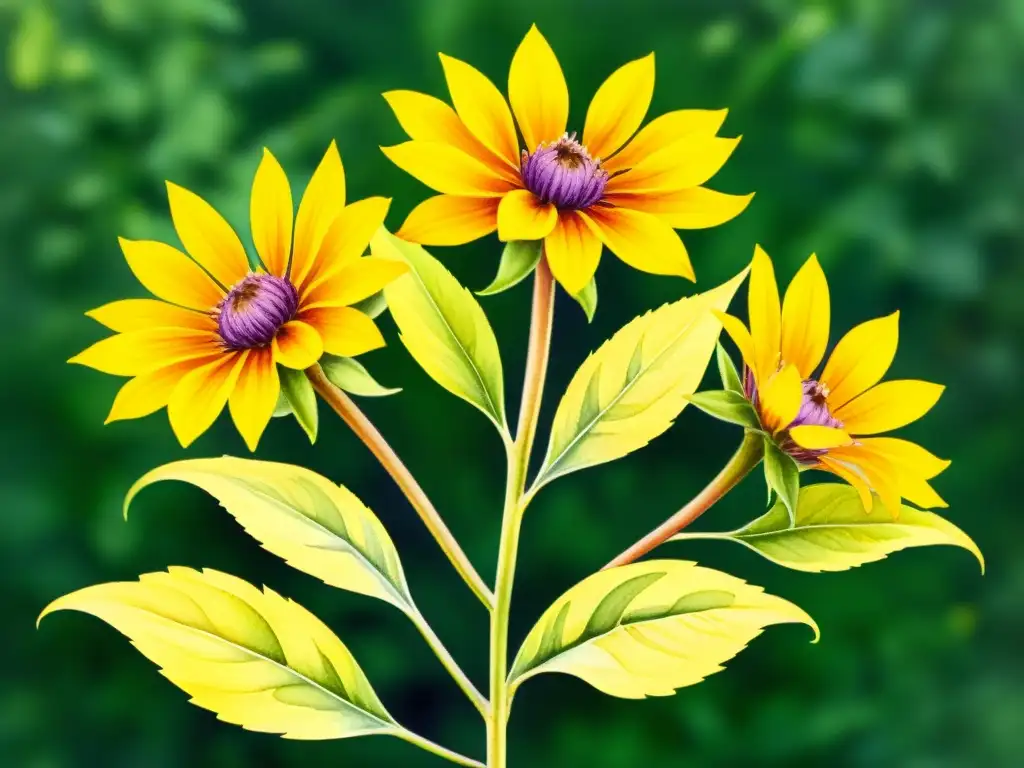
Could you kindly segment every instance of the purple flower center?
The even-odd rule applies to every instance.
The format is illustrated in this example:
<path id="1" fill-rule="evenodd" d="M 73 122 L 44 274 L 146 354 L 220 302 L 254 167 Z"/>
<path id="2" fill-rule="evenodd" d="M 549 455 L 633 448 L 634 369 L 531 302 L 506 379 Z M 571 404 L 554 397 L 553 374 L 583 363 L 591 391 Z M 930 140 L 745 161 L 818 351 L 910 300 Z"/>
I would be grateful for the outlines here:
<path id="1" fill-rule="evenodd" d="M 233 287 L 218 307 L 218 331 L 226 347 L 236 350 L 268 346 L 280 328 L 295 316 L 299 303 L 298 294 L 294 286 L 286 279 L 268 274 L 249 274 Z"/>
<path id="2" fill-rule="evenodd" d="M 563 135 L 559 140 L 548 144 L 541 143 L 531 155 L 523 150 L 521 164 L 521 175 L 524 186 L 544 203 L 553 203 L 558 209 L 575 210 L 584 209 L 600 201 L 610 174 L 601 167 L 600 160 L 592 158 L 586 148 L 575 139 L 576 133 Z"/>
<path id="3" fill-rule="evenodd" d="M 796 417 L 787 429 L 806 425 L 842 428 L 844 424 L 833 416 L 827 405 L 828 387 L 815 379 L 808 379 L 803 382 L 803 399 Z M 780 447 L 799 462 L 810 464 L 816 463 L 817 458 L 827 453 L 824 449 L 808 449 L 797 445 L 787 434 L 780 442 Z"/>

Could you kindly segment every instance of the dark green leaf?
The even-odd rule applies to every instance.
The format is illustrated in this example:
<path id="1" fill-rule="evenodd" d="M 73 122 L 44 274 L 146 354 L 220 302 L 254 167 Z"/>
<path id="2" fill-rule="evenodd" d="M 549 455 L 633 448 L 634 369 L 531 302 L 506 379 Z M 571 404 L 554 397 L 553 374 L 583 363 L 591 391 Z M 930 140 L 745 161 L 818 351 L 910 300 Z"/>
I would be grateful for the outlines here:
<path id="1" fill-rule="evenodd" d="M 737 392 L 742 394 L 744 390 L 740 376 L 732 359 L 719 341 L 716 350 L 717 362 L 720 376 L 724 389 L 730 391 Z"/>
<path id="2" fill-rule="evenodd" d="M 493 295 L 507 290 L 522 281 L 533 271 L 540 259 L 542 251 L 542 241 L 510 241 L 506 243 L 502 253 L 497 274 L 491 284 L 482 290 L 477 291 L 478 295 Z"/>
<path id="3" fill-rule="evenodd" d="M 765 449 L 764 466 L 765 476 L 769 490 L 769 496 L 773 490 L 785 506 L 787 510 L 791 527 L 795 524 L 797 504 L 799 492 L 799 469 L 795 460 L 779 448 L 771 438 L 765 437 Z"/>
<path id="4" fill-rule="evenodd" d="M 334 384 L 343 390 L 352 394 L 367 397 L 375 397 L 391 395 L 400 392 L 401 388 L 388 388 L 379 384 L 361 363 L 354 359 L 326 354 L 320 359 L 320 364 L 327 378 Z"/>
<path id="5" fill-rule="evenodd" d="M 314 389 L 303 371 L 278 366 L 281 384 L 281 391 L 285 396 L 297 420 L 304 430 L 312 443 L 316 440 L 318 428 L 318 414 L 317 401 Z"/>
<path id="6" fill-rule="evenodd" d="M 695 393 L 688 398 L 690 403 L 709 415 L 726 422 L 736 424 L 749 429 L 760 429 L 760 423 L 752 405 L 742 394 L 728 390 L 716 390 Z"/>

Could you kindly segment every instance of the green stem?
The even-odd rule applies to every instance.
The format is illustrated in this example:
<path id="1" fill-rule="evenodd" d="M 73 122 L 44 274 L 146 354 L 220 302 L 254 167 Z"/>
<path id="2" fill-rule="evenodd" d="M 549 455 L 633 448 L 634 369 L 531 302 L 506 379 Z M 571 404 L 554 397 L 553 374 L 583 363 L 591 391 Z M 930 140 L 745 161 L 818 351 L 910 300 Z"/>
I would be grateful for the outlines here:
<path id="1" fill-rule="evenodd" d="M 529 342 L 518 426 L 515 440 L 508 448 L 508 469 L 495 590 L 495 606 L 491 616 L 490 659 L 490 690 L 491 712 L 488 721 L 487 748 L 487 768 L 506 768 L 506 736 L 510 699 L 506 681 L 508 670 L 508 627 L 520 528 L 525 507 L 523 496 L 530 456 L 536 432 L 549 355 L 554 303 L 554 281 L 546 261 L 543 257 L 536 268 Z"/>
<path id="2" fill-rule="evenodd" d="M 423 490 L 401 460 L 376 428 L 348 395 L 329 381 L 318 364 L 306 370 L 306 374 L 317 392 L 365 444 L 392 478 L 406 497 L 446 555 L 455 569 L 474 593 L 489 610 L 493 607 L 494 597 Z"/>
<path id="3" fill-rule="evenodd" d="M 473 768 L 487 768 L 483 763 L 450 750 L 414 733 L 403 730 L 394 735 L 409 743 L 456 764 Z"/>
<path id="4" fill-rule="evenodd" d="M 485 719 L 489 717 L 490 709 L 488 701 L 476 688 L 462 670 L 425 619 L 417 610 L 413 609 L 408 615 L 435 654 L 467 697 Z"/>
<path id="5" fill-rule="evenodd" d="M 746 432 L 740 447 L 719 474 L 699 493 L 675 514 L 607 564 L 604 569 L 625 565 L 646 554 L 688 526 L 736 485 L 754 468 L 761 462 L 764 453 L 763 438 L 761 434 L 756 432 Z"/>

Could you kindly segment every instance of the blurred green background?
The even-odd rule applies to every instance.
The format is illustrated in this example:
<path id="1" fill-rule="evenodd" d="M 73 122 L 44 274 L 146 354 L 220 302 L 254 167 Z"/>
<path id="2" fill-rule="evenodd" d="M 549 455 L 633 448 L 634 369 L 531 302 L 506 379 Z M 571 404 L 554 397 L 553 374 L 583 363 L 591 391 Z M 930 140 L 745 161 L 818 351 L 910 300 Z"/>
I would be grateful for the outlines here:
<path id="1" fill-rule="evenodd" d="M 352 198 L 393 195 L 392 228 L 428 191 L 389 164 L 376 147 L 404 139 L 379 93 L 402 87 L 445 96 L 437 50 L 471 61 L 504 88 L 510 56 L 531 22 L 537 22 L 560 57 L 572 93 L 573 125 L 578 128 L 593 90 L 619 64 L 655 49 L 659 74 L 651 115 L 683 107 L 731 108 L 725 131 L 746 138 L 714 186 L 758 195 L 745 215 L 720 229 L 685 235 L 703 288 L 741 269 L 758 241 L 773 255 L 784 283 L 813 249 L 821 256 L 833 290 L 833 336 L 865 319 L 902 308 L 902 343 L 893 374 L 942 381 L 950 387 L 933 414 L 904 432 L 955 462 L 936 487 L 950 501 L 949 517 L 977 540 L 990 564 L 984 579 L 968 553 L 946 548 L 912 550 L 852 572 L 814 576 L 781 570 L 738 547 L 714 542 L 670 545 L 662 552 L 733 572 L 799 603 L 820 621 L 824 640 L 813 647 L 804 628 L 772 628 L 720 674 L 669 699 L 633 702 L 608 699 L 573 678 L 546 675 L 523 687 L 511 722 L 511 759 L 515 766 L 866 766 L 924 768 L 1021 765 L 1024 760 L 1024 519 L 1011 476 L 1021 458 L 1024 204 L 1024 5 L 1017 0 L 852 0 L 816 3 L 776 0 L 403 1 L 274 0 L 0 0 L 4 57 L 0 120 L 0 560 L 5 627 L 0 639 L 0 762 L 16 768 L 342 765 L 441 766 L 439 759 L 387 738 L 304 744 L 241 731 L 192 706 L 112 629 L 85 615 L 59 614 L 34 630 L 35 616 L 49 600 L 72 589 L 178 564 L 226 570 L 294 597 L 325 619 L 352 648 L 387 705 L 407 725 L 462 752 L 482 754 L 482 724 L 407 623 L 382 604 L 327 588 L 267 555 L 199 490 L 170 485 L 146 492 L 125 524 L 119 502 L 143 471 L 182 456 L 162 413 L 141 421 L 101 426 L 119 381 L 63 362 L 104 333 L 81 313 L 112 299 L 142 295 L 119 253 L 115 237 L 172 238 L 162 181 L 169 178 L 206 196 L 247 234 L 248 189 L 263 145 L 270 146 L 301 186 L 333 137 L 340 143 Z M 514 643 L 552 599 L 674 510 L 714 474 L 739 441 L 737 431 L 688 410 L 670 433 L 623 461 L 562 479 L 539 496 L 526 521 L 513 618 Z M 426 379 L 383 320 L 391 346 L 364 359 L 381 382 L 406 388 L 400 396 L 363 404 L 426 488 L 483 573 L 493 573 L 503 477 L 501 446 L 486 420 Z M 376 510 L 396 539 L 417 599 L 451 649 L 481 686 L 486 680 L 486 618 L 379 466 L 326 410 L 315 450 L 291 419 L 274 420 L 258 455 L 307 465 L 347 484 Z M 585 354 L 634 315 L 692 290 L 688 283 L 634 273 L 607 255 L 598 274 L 601 304 L 593 325 L 561 294 L 545 425 L 560 392 Z M 512 403 L 522 371 L 529 288 L 483 300 L 500 338 Z M 494 273 L 499 246 L 493 236 L 473 245 L 436 251 L 465 284 L 482 288 Z M 761 513 L 764 489 L 751 479 L 699 525 L 724 529 Z M 247 454 L 226 416 L 187 455 Z"/>

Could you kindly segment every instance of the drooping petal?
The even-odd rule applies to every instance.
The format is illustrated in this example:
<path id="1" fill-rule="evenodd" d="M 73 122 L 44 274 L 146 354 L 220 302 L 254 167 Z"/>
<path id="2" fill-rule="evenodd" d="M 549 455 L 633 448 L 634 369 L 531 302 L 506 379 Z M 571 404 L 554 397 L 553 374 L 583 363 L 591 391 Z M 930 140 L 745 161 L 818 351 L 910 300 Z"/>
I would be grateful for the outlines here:
<path id="1" fill-rule="evenodd" d="M 900 495 L 918 507 L 926 510 L 938 508 L 947 508 L 948 504 L 934 489 L 928 481 L 917 476 L 900 474 L 898 480 Z"/>
<path id="2" fill-rule="evenodd" d="M 229 288 L 244 277 L 249 271 L 249 264 L 242 244 L 234 230 L 215 209 L 199 196 L 171 182 L 167 182 L 168 197 L 173 224 L 186 251 L 218 281 L 224 286 Z"/>
<path id="3" fill-rule="evenodd" d="M 600 259 L 602 246 L 601 241 L 584 219 L 584 213 L 573 211 L 559 211 L 557 215 L 557 223 L 551 232 L 546 236 L 544 245 L 547 261 L 553 275 L 569 294 L 575 295 L 584 289 L 594 275 Z"/>
<path id="4" fill-rule="evenodd" d="M 681 276 L 693 281 L 695 277 L 686 249 L 678 235 L 670 226 L 656 216 L 625 208 L 609 208 L 594 206 L 581 213 L 583 220 L 615 255 L 623 261 L 636 269 L 653 274 Z"/>
<path id="5" fill-rule="evenodd" d="M 286 367 L 299 370 L 303 370 L 311 366 L 319 360 L 325 350 L 322 338 L 317 329 L 302 320 L 291 320 L 280 328 L 272 343 L 274 361 Z"/>
<path id="6" fill-rule="evenodd" d="M 818 459 L 820 468 L 837 475 L 851 485 L 857 492 L 866 512 L 871 512 L 873 505 L 873 500 L 871 488 L 860 468 L 825 455 Z"/>
<path id="7" fill-rule="evenodd" d="M 554 228 L 558 219 L 558 212 L 554 204 L 542 202 L 528 190 L 514 190 L 503 197 L 499 205 L 497 215 L 498 234 L 499 240 L 506 242 L 512 240 L 539 240 L 545 238 Z"/>
<path id="8" fill-rule="evenodd" d="M 383 94 L 409 138 L 418 141 L 448 143 L 482 163 L 503 178 L 514 183 L 518 178 L 518 172 L 481 143 L 469 130 L 451 107 L 444 102 L 431 96 L 412 91 L 391 91 Z"/>
<path id="9" fill-rule="evenodd" d="M 881 380 L 890 366 L 895 356 L 898 344 L 898 329 L 899 311 L 888 316 L 867 321 L 851 329 L 837 344 L 824 368 L 819 380 L 829 388 L 828 401 L 829 407 L 834 411 Z"/>
<path id="10" fill-rule="evenodd" d="M 828 343 L 830 320 L 830 297 L 827 281 L 816 256 L 812 255 L 796 274 L 787 289 L 782 307 L 781 354 L 782 359 L 795 365 L 803 378 L 808 378 L 821 361 Z"/>
<path id="11" fill-rule="evenodd" d="M 210 314 L 192 310 L 152 299 L 126 299 L 112 302 L 87 312 L 86 315 L 113 331 L 120 332 L 136 331 L 151 328 L 183 328 L 212 331 L 217 327 L 216 321 Z"/>
<path id="12" fill-rule="evenodd" d="M 172 429 L 183 447 L 187 447 L 211 426 L 226 405 L 250 350 L 225 354 L 219 359 L 194 369 L 181 378 L 171 394 L 168 403 L 168 414 Z"/>
<path id="13" fill-rule="evenodd" d="M 348 306 L 365 299 L 381 290 L 392 281 L 408 271 L 408 266 L 403 262 L 370 256 L 356 259 L 338 270 L 310 291 L 302 305 L 303 310 L 323 306 Z"/>
<path id="14" fill-rule="evenodd" d="M 864 450 L 855 444 L 849 446 L 839 447 L 829 451 L 828 458 L 856 467 L 872 489 L 878 496 L 886 510 L 894 517 L 898 517 L 901 507 L 897 469 L 892 464 L 883 458 Z"/>
<path id="15" fill-rule="evenodd" d="M 789 435 L 797 445 L 803 448 L 814 450 L 828 449 L 848 445 L 853 441 L 845 430 L 831 427 L 815 425 L 801 425 L 789 429 Z"/>
<path id="16" fill-rule="evenodd" d="M 583 137 L 583 142 L 593 157 L 605 158 L 617 151 L 639 128 L 648 110 L 653 94 L 655 71 L 654 53 L 627 63 L 614 72 L 602 84 L 591 101 L 586 116 Z"/>
<path id="17" fill-rule="evenodd" d="M 290 275 L 293 284 L 300 285 L 321 255 L 322 245 L 329 231 L 345 208 L 346 189 L 344 171 L 336 144 L 333 140 L 305 189 L 296 218 L 295 242 Z M 374 198 L 374 205 L 379 205 L 383 198 Z M 385 215 L 390 200 L 383 204 Z"/>
<path id="18" fill-rule="evenodd" d="M 619 175 L 611 177 L 606 188 L 608 194 L 624 193 L 653 195 L 669 193 L 703 185 L 723 167 L 742 138 L 703 137 L 676 143 L 662 149 L 649 156 Z"/>
<path id="19" fill-rule="evenodd" d="M 834 412 L 835 417 L 840 420 L 851 435 L 872 435 L 897 429 L 921 418 L 935 405 L 945 388 L 941 385 L 917 380 L 894 380 L 879 384 L 860 395 Z"/>
<path id="20" fill-rule="evenodd" d="M 886 457 L 903 472 L 916 475 L 926 480 L 934 478 L 948 467 L 951 462 L 938 457 L 918 444 L 902 439 L 890 437 L 868 437 L 858 441 L 867 449 Z"/>
<path id="21" fill-rule="evenodd" d="M 712 310 L 713 314 L 717 317 L 722 324 L 724 329 L 736 345 L 740 352 L 743 360 L 747 367 L 752 371 L 756 383 L 760 387 L 762 383 L 759 372 L 756 367 L 756 357 L 754 353 L 754 347 L 753 340 L 747 328 L 738 318 L 716 310 Z"/>
<path id="22" fill-rule="evenodd" d="M 122 376 L 136 376 L 180 361 L 218 354 L 222 349 L 219 337 L 215 332 L 168 328 L 156 328 L 123 333 L 101 340 L 72 358 L 67 362 L 83 365 L 108 374 Z"/>
<path id="23" fill-rule="evenodd" d="M 565 79 L 557 58 L 546 40 L 533 24 L 517 49 L 511 64 L 508 83 L 509 99 L 528 151 L 533 152 L 541 142 L 554 141 L 566 131 L 569 108 L 569 94 Z"/>
<path id="24" fill-rule="evenodd" d="M 298 286 L 300 297 L 300 306 L 313 288 L 343 268 L 355 262 L 366 250 L 372 235 L 383 225 L 390 203 L 388 198 L 372 197 L 354 202 L 343 209 L 321 241 L 319 250 L 308 273 L 294 283 Z"/>
<path id="25" fill-rule="evenodd" d="M 224 291 L 193 261 L 184 254 L 171 246 L 155 241 L 134 241 L 119 237 L 119 242 L 128 265 L 140 283 L 156 297 L 165 301 L 203 312 L 214 309 L 224 296 Z"/>
<path id="26" fill-rule="evenodd" d="M 774 432 L 786 428 L 796 417 L 803 399 L 802 379 L 794 366 L 788 365 L 770 377 L 759 391 L 759 398 L 762 423 L 767 430 Z"/>
<path id="27" fill-rule="evenodd" d="M 731 220 L 744 211 L 754 197 L 754 193 L 743 195 L 732 195 L 698 186 L 673 192 L 648 194 L 610 193 L 605 195 L 605 201 L 613 206 L 630 208 L 656 215 L 675 229 L 701 229 L 715 227 Z"/>
<path id="28" fill-rule="evenodd" d="M 497 227 L 497 210 L 500 203 L 500 198 L 472 198 L 447 195 L 437 195 L 422 202 L 411 211 L 396 236 L 407 241 L 425 245 L 452 246 L 467 243 L 494 232 Z"/>
<path id="29" fill-rule="evenodd" d="M 290 186 L 284 170 L 269 149 L 264 148 L 262 159 L 253 180 L 250 201 L 250 223 L 253 242 L 260 259 L 268 273 L 278 276 L 285 276 L 288 266 L 292 243 L 293 213 L 293 202 Z"/>
<path id="30" fill-rule="evenodd" d="M 233 421 L 251 452 L 256 450 L 259 440 L 272 416 L 278 401 L 280 390 L 280 381 L 272 349 L 252 349 L 242 368 L 237 382 L 229 398 L 229 408 Z"/>
<path id="31" fill-rule="evenodd" d="M 773 266 L 770 258 L 760 246 L 756 246 L 752 263 L 748 291 L 749 323 L 757 362 L 756 366 L 763 376 L 769 376 L 780 364 L 781 328 L 781 312 L 779 295 Z"/>
<path id="32" fill-rule="evenodd" d="M 511 166 L 517 167 L 519 160 L 518 141 L 511 113 L 501 93 L 486 76 L 467 63 L 443 54 L 439 54 L 454 107 L 460 119 L 477 139 Z"/>
<path id="33" fill-rule="evenodd" d="M 603 162 L 606 169 L 613 173 L 620 170 L 633 167 L 657 152 L 684 139 L 691 140 L 714 137 L 721 127 L 727 115 L 727 109 L 715 110 L 684 109 L 667 113 L 656 118 L 642 128 L 630 142 L 617 153 Z"/>
<path id="34" fill-rule="evenodd" d="M 437 142 L 410 141 L 394 146 L 381 148 L 385 155 L 400 168 L 438 192 L 469 197 L 500 197 L 517 186 L 503 178 L 481 162 L 448 144 Z"/>
<path id="35" fill-rule="evenodd" d="M 191 359 L 179 362 L 138 375 L 124 384 L 119 391 L 104 423 L 108 424 L 115 421 L 141 418 L 155 412 L 166 405 L 174 389 L 182 378 L 194 369 L 208 364 L 221 357 L 224 353 L 217 353 L 213 355 Z"/>
<path id="36" fill-rule="evenodd" d="M 316 328 L 323 339 L 324 352 L 346 357 L 353 357 L 386 345 L 383 337 L 371 318 L 356 309 L 349 307 L 322 307 L 308 310 L 300 314 L 303 321 Z"/>

